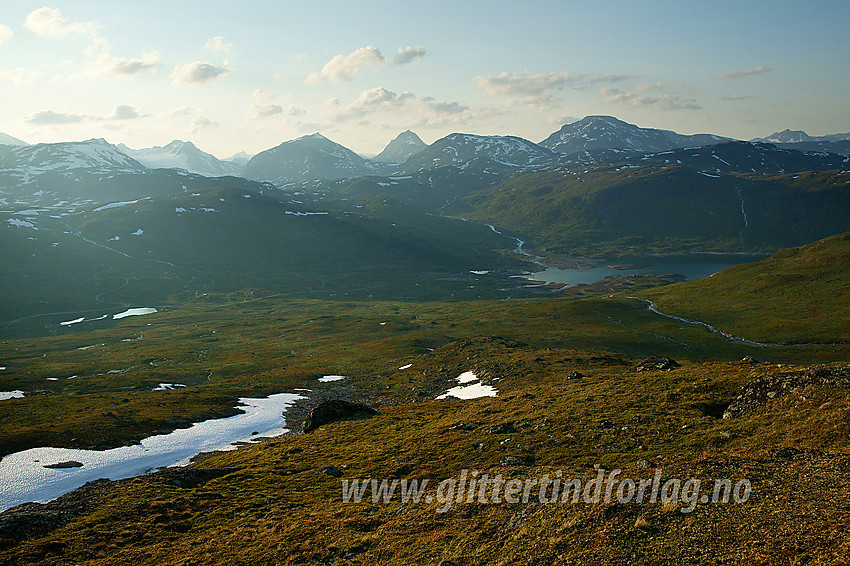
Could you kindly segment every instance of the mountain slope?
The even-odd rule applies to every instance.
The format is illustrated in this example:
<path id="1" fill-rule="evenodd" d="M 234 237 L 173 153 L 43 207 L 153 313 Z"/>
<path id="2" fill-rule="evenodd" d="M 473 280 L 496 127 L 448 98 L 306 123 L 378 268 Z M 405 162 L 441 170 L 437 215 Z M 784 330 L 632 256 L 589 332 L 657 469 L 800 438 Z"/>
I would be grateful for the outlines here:
<path id="1" fill-rule="evenodd" d="M 24 146 L 29 145 L 28 143 L 4 133 L 0 132 L 0 145 L 5 145 Z"/>
<path id="2" fill-rule="evenodd" d="M 387 145 L 378 155 L 373 158 L 373 161 L 378 162 L 392 164 L 401 164 L 413 155 L 423 150 L 428 145 L 423 142 L 419 136 L 410 130 L 406 130 L 400 134 Z"/>
<path id="3" fill-rule="evenodd" d="M 659 252 L 708 251 L 770 251 L 806 243 L 850 229 L 850 172 L 830 172 L 788 175 L 738 175 L 708 176 L 683 166 L 602 168 L 580 171 L 531 173 L 514 177 L 495 187 L 479 192 L 457 202 L 446 211 L 509 230 L 549 254 L 583 255 L 605 253 L 619 254 Z"/>
<path id="4" fill-rule="evenodd" d="M 684 147 L 694 147 L 714 144 L 729 139 L 709 134 L 683 135 L 672 131 L 638 127 L 610 116 L 587 116 L 581 120 L 564 126 L 541 142 L 541 146 L 562 153 L 570 154 L 593 150 L 607 150 L 614 149 L 630 151 L 650 152 L 661 151 Z"/>
<path id="5" fill-rule="evenodd" d="M 28 146 L 0 146 L 0 170 L 17 170 L 32 175 L 49 172 L 71 175 L 79 173 L 96 174 L 106 174 L 124 172 L 138 172 L 146 169 L 142 164 L 123 153 L 116 147 L 101 139 L 93 139 L 86 141 L 39 144 Z"/>
<path id="6" fill-rule="evenodd" d="M 190 172 L 207 176 L 220 176 L 236 174 L 240 171 L 241 167 L 221 161 L 214 156 L 199 149 L 192 143 L 179 140 L 175 140 L 164 146 L 157 146 L 150 148 L 134 150 L 126 147 L 122 148 L 127 154 L 146 166 L 152 168 L 172 168 L 183 169 Z"/>
<path id="7" fill-rule="evenodd" d="M 303 180 L 353 178 L 375 173 L 377 169 L 373 163 L 341 145 L 332 141 L 317 133 L 282 143 L 276 147 L 257 154 L 248 162 L 243 173 L 246 178 L 282 184 Z"/>
<path id="8" fill-rule="evenodd" d="M 522 138 L 511 136 L 483 136 L 468 134 L 454 133 L 438 140 L 403 163 L 399 171 L 408 174 L 439 167 L 453 167 L 463 170 L 470 169 L 498 174 L 519 169 L 533 169 L 555 164 L 559 156 L 554 152 Z"/>
<path id="9" fill-rule="evenodd" d="M 850 161 L 846 156 L 816 152 L 805 152 L 794 149 L 784 149 L 772 144 L 756 142 L 731 141 L 703 147 L 675 149 L 663 152 L 626 156 L 613 162 L 630 164 L 638 166 L 651 165 L 662 166 L 673 164 L 685 166 L 708 175 L 718 175 L 735 172 L 744 173 L 786 173 L 810 171 L 821 171 L 845 167 Z"/>
<path id="10" fill-rule="evenodd" d="M 753 340 L 775 342 L 850 342 L 850 232 L 827 238 L 802 247 L 783 250 L 764 260 L 727 269 L 709 278 L 677 284 L 642 293 L 647 298 L 657 302 L 659 309 L 663 312 L 708 323 L 724 331 Z"/>

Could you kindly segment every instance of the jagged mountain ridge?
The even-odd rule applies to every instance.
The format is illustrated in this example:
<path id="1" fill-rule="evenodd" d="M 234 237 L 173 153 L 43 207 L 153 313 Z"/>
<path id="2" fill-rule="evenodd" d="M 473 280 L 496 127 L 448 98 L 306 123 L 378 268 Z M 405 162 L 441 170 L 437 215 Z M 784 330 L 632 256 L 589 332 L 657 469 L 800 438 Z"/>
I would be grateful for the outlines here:
<path id="1" fill-rule="evenodd" d="M 489 170 L 494 172 L 509 169 L 518 169 L 537 168 L 557 163 L 560 156 L 555 152 L 525 139 L 513 136 L 483 136 L 459 133 L 454 133 L 436 141 L 425 149 L 410 158 L 400 166 L 399 172 L 408 174 L 439 167 L 454 167 L 464 171 L 474 163 L 477 169 Z"/>

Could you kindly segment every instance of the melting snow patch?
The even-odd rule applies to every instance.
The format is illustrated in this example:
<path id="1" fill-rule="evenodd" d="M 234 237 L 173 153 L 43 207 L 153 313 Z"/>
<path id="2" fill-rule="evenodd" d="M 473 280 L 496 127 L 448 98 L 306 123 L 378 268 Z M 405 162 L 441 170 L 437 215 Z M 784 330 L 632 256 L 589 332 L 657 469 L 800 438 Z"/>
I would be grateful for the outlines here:
<path id="1" fill-rule="evenodd" d="M 157 387 L 151 390 L 154 391 L 159 391 L 172 390 L 177 388 L 186 387 L 186 385 L 182 384 L 159 383 Z"/>
<path id="2" fill-rule="evenodd" d="M 478 380 L 477 376 L 471 371 L 466 371 L 456 378 L 456 381 L 461 384 L 473 382 Z"/>
<path id="3" fill-rule="evenodd" d="M 473 270 L 469 272 L 476 275 L 485 275 L 489 273 L 489 270 Z"/>
<path id="4" fill-rule="evenodd" d="M 174 210 L 178 213 L 182 213 L 188 211 L 184 208 L 182 207 L 178 207 Z"/>
<path id="5" fill-rule="evenodd" d="M 456 381 L 462 385 L 451 388 L 436 398 L 437 400 L 453 397 L 460 399 L 474 399 L 484 397 L 496 397 L 498 394 L 498 390 L 491 386 L 480 383 L 477 376 L 472 371 L 466 371 L 456 378 Z"/>
<path id="6" fill-rule="evenodd" d="M 81 317 L 76 319 L 58 323 L 63 326 L 68 326 L 82 322 L 85 320 L 85 317 Z"/>
<path id="7" fill-rule="evenodd" d="M 137 316 L 156 313 L 158 309 L 147 307 L 141 308 L 131 308 L 121 313 L 115 314 L 112 318 L 116 320 L 131 316 Z"/>
<path id="8" fill-rule="evenodd" d="M 459 386 L 449 389 L 443 394 L 437 397 L 438 400 L 445 399 L 449 397 L 453 397 L 465 400 L 486 397 L 494 397 L 498 396 L 498 390 L 491 386 L 478 383 L 473 383 L 466 386 Z"/>
<path id="9" fill-rule="evenodd" d="M 138 444 L 102 451 L 42 447 L 7 455 L 0 462 L 0 511 L 27 502 L 44 502 L 52 500 L 93 480 L 100 478 L 116 480 L 141 475 L 163 467 L 185 464 L 193 456 L 201 452 L 234 450 L 238 447 L 232 443 L 280 435 L 287 432 L 282 414 L 296 401 L 305 398 L 301 395 L 283 393 L 261 399 L 241 398 L 239 407 L 244 413 L 227 418 L 213 419 L 193 424 L 190 428 L 178 429 L 169 434 L 153 436 L 144 439 Z M 46 469 L 45 463 L 76 461 L 82 463 L 82 467 L 71 469 Z"/>
<path id="10" fill-rule="evenodd" d="M 345 376 L 339 375 L 327 375 L 318 379 L 319 382 L 332 382 L 341 380 L 345 379 Z"/>
<path id="11" fill-rule="evenodd" d="M 30 228 L 35 230 L 39 230 L 33 223 L 28 221 L 15 218 L 7 219 L 7 222 L 17 227 Z"/>
<path id="12" fill-rule="evenodd" d="M 130 234 L 134 236 L 139 236 L 143 234 L 144 233 L 143 229 L 140 228 L 135 231 Z"/>
<path id="13" fill-rule="evenodd" d="M 140 199 L 139 200 L 129 201 L 110 203 L 99 207 L 94 209 L 93 212 L 97 212 L 110 209 L 124 206 L 137 203 Z"/>
<path id="14" fill-rule="evenodd" d="M 399 370 L 403 370 L 408 369 L 411 367 L 412 367 L 412 363 L 410 363 L 405 365 L 404 365 L 398 368 Z"/>
<path id="15" fill-rule="evenodd" d="M 17 398 L 24 398 L 24 392 L 20 390 L 15 390 L 11 391 L 4 392 L 0 391 L 0 400 L 5 400 Z"/>

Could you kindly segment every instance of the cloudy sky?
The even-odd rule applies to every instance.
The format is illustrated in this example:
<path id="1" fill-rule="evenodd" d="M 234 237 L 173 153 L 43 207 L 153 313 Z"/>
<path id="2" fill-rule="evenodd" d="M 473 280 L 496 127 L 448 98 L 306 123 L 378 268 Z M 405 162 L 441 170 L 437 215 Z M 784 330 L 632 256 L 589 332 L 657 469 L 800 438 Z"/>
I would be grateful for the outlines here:
<path id="1" fill-rule="evenodd" d="M 564 123 L 591 114 L 610 114 L 641 126 L 672 129 L 684 133 L 708 132 L 747 139 L 787 128 L 802 129 L 813 135 L 850 131 L 850 42 L 847 38 L 850 4 L 847 0 L 799 2 L 782 0 L 570 1 L 328 1 L 324 2 L 181 0 L 53 0 L 48 4 L 23 0 L 0 0 L 0 131 L 32 143 L 101 137 L 136 148 L 165 144 L 174 139 L 193 140 L 200 148 L 224 158 L 243 150 L 252 154 L 316 130 L 360 153 L 376 153 L 401 130 L 412 129 L 429 143 L 451 132 L 518 135 L 538 142 Z"/>

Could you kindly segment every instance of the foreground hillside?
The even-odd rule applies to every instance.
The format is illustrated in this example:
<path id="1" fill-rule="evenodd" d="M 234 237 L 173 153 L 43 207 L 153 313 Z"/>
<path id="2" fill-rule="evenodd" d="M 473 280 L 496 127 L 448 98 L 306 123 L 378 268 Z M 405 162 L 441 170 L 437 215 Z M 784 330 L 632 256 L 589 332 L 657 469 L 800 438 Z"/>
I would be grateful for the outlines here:
<path id="1" fill-rule="evenodd" d="M 792 563 L 802 555 L 818 563 L 837 563 L 850 552 L 844 530 L 850 515 L 850 483 L 845 474 L 850 446 L 850 356 L 842 341 L 847 313 L 840 309 L 820 311 L 821 342 L 765 348 L 736 343 L 703 328 L 660 316 L 629 296 L 444 303 L 294 301 L 263 297 L 208 296 L 102 330 L 71 332 L 59 338 L 3 341 L 6 366 L 0 387 L 40 393 L 3 401 L 3 452 L 41 445 L 108 447 L 139 439 L 134 435 L 228 412 L 236 397 L 308 388 L 308 399 L 287 415 L 289 427 L 298 431 L 306 410 L 322 399 L 338 398 L 370 403 L 381 411 L 372 418 L 328 424 L 311 433 L 280 438 L 202 459 L 192 466 L 116 482 L 98 482 L 47 505 L 29 504 L 0 514 L 0 562 L 11 564 L 184 564 L 226 562 L 236 564 L 525 564 Z M 524 502 L 460 497 L 447 506 L 435 490 L 429 501 L 343 501 L 342 480 L 371 479 L 461 480 L 464 469 L 523 482 L 559 477 L 589 482 L 602 471 L 621 469 L 620 479 L 651 479 L 658 469 L 663 479 L 699 480 L 709 493 L 716 480 L 748 481 L 752 491 L 741 503 L 679 498 L 678 502 L 541 502 L 536 492 Z M 750 295 L 749 302 L 769 312 L 795 293 L 848 303 L 846 234 L 705 279 L 647 293 L 660 300 L 702 294 L 692 316 L 707 319 L 726 289 L 753 289 L 776 273 L 770 293 Z M 470 400 L 435 399 L 469 370 L 499 396 Z M 811 316 L 806 301 L 790 301 L 781 313 L 791 322 Z M 168 392 L 154 389 L 161 380 L 188 385 Z M 344 381 L 319 384 L 317 376 L 344 373 Z M 734 276 L 736 284 L 703 287 Z M 765 335 L 775 341 L 788 327 Z M 672 356 L 675 362 L 645 356 Z M 44 379 L 73 374 L 75 379 Z"/>

